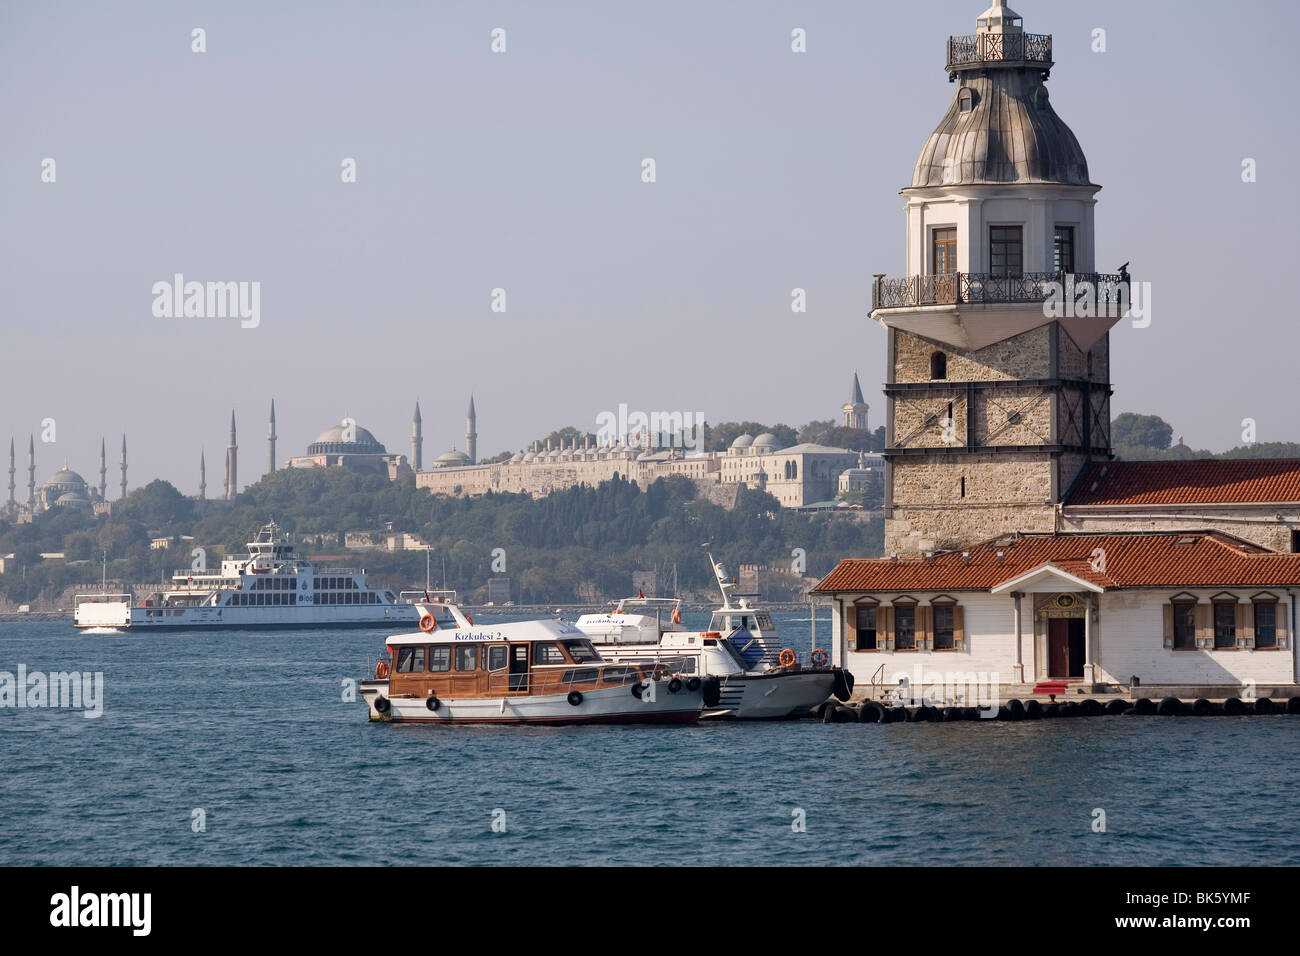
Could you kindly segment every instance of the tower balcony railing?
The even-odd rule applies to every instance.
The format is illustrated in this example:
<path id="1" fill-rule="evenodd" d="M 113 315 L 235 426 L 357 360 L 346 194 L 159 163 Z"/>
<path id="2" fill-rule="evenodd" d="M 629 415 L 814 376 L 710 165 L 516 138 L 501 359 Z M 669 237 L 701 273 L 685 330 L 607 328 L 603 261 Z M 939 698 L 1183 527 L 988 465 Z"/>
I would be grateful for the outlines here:
<path id="1" fill-rule="evenodd" d="M 1057 271 L 1010 274 L 972 273 L 952 273 L 895 277 L 877 276 L 873 289 L 873 310 L 969 304 L 1043 303 L 1054 297 L 1074 301 L 1086 285 L 1096 304 L 1105 307 L 1126 307 L 1129 300 L 1129 278 L 1128 274 L 1066 273 Z"/>
<path id="2" fill-rule="evenodd" d="M 1052 35 L 1020 34 L 996 34 L 990 33 L 964 36 L 951 36 L 948 41 L 947 66 L 949 71 L 962 68 L 972 67 L 991 62 L 1017 62 L 1040 63 L 1047 67 L 1052 66 Z"/>

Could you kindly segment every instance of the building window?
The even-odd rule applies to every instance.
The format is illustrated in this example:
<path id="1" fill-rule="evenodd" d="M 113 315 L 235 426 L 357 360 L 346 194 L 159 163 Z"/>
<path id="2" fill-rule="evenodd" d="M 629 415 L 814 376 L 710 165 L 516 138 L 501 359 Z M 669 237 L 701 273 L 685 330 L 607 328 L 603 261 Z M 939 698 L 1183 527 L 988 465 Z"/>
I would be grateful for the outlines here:
<path id="1" fill-rule="evenodd" d="M 946 354 L 940 351 L 937 351 L 931 354 L 930 363 L 930 376 L 931 380 L 947 380 L 947 369 Z"/>
<path id="2" fill-rule="evenodd" d="M 1291 533 L 1291 553 L 1300 553 L 1300 531 L 1294 530 Z"/>
<path id="3" fill-rule="evenodd" d="M 912 606 L 898 606 L 894 608 L 895 618 L 895 650 L 916 650 L 915 636 L 916 608 Z"/>
<path id="4" fill-rule="evenodd" d="M 1175 602 L 1173 606 L 1173 649 L 1195 649 L 1196 645 L 1195 610 L 1196 606 L 1193 602 Z"/>
<path id="5" fill-rule="evenodd" d="M 1074 228 L 1070 226 L 1058 226 L 1055 230 L 1053 263 L 1055 271 L 1066 273 L 1074 273 L 1075 269 L 1074 240 Z"/>
<path id="6" fill-rule="evenodd" d="M 955 608 L 951 606 L 935 606 L 933 610 L 934 618 L 934 642 L 933 646 L 935 650 L 951 650 L 955 648 L 955 632 L 954 628 Z"/>
<path id="7" fill-rule="evenodd" d="M 990 270 L 993 275 L 1009 276 L 1023 274 L 1023 243 L 1021 226 L 991 226 L 990 231 Z"/>
<path id="8" fill-rule="evenodd" d="M 1236 617 L 1237 607 L 1236 603 L 1216 602 L 1214 606 L 1214 650 L 1236 649 Z"/>
<path id="9" fill-rule="evenodd" d="M 959 93 L 959 110 L 964 113 L 972 111 L 974 106 L 974 94 L 972 90 L 968 88 L 962 88 Z"/>
<path id="10" fill-rule="evenodd" d="M 877 608 L 873 606 L 853 606 L 846 609 L 849 628 L 849 650 L 861 652 L 877 651 Z"/>
<path id="11" fill-rule="evenodd" d="M 934 229 L 933 234 L 933 275 L 945 275 L 957 273 L 957 239 L 955 227 Z"/>
<path id="12" fill-rule="evenodd" d="M 1277 645 L 1277 603 L 1259 601 L 1254 604 L 1254 646 L 1258 649 L 1275 649 Z"/>

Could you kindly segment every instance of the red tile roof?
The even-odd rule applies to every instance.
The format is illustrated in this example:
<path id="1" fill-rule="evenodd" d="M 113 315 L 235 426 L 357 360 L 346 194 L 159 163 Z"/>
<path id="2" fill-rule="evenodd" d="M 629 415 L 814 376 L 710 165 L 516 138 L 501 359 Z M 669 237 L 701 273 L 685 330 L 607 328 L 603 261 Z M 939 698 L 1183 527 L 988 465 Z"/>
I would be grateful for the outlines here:
<path id="1" fill-rule="evenodd" d="M 1078 483 L 1066 506 L 1105 505 L 1159 505 L 1300 502 L 1300 459 L 1198 459 L 1183 461 L 1118 461 L 1093 465 Z"/>
<path id="2" fill-rule="evenodd" d="M 848 559 L 841 562 L 814 590 L 824 592 L 988 590 L 1047 564 L 1107 589 L 1155 587 L 1265 587 L 1300 586 L 1300 554 L 1277 554 L 1221 532 L 1202 532 L 1034 535 L 1006 536 L 969 548 L 969 564 L 959 552 L 943 552 L 930 559 Z M 1098 547 L 1105 552 L 1105 573 L 1092 568 L 1093 554 Z M 997 557 L 999 550 L 1005 555 L 1001 564 Z"/>

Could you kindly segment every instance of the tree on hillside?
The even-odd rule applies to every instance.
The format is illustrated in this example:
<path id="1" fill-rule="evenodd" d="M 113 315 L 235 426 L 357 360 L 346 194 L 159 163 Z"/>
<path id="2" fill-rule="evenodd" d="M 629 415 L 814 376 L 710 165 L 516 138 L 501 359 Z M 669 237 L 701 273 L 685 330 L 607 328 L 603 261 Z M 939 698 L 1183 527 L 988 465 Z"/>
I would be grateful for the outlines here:
<path id="1" fill-rule="evenodd" d="M 798 433 L 792 427 L 783 424 L 767 425 L 757 422 L 748 421 L 744 422 L 727 422 L 706 426 L 705 450 L 725 452 L 736 438 L 743 434 L 749 434 L 752 438 L 768 431 L 777 438 L 779 447 L 788 447 L 799 442 Z"/>
<path id="2" fill-rule="evenodd" d="M 1122 413 L 1112 420 L 1112 445 L 1117 446 L 1124 446 L 1160 450 L 1169 449 L 1172 440 L 1173 428 L 1159 416 L 1130 413 Z"/>

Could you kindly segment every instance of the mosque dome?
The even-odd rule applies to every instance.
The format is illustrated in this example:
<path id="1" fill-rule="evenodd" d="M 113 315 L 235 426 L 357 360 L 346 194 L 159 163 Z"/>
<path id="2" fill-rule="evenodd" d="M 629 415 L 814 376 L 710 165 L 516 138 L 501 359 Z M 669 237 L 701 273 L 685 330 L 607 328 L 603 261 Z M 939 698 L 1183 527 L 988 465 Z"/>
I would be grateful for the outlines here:
<path id="1" fill-rule="evenodd" d="M 526 456 L 522 451 L 518 451 L 510 459 L 511 463 L 518 463 L 526 460 Z"/>
<path id="2" fill-rule="evenodd" d="M 754 438 L 751 447 L 757 452 L 761 449 L 768 451 L 774 451 L 778 449 L 781 443 L 773 433 L 765 432 Z"/>
<path id="3" fill-rule="evenodd" d="M 434 467 L 451 467 L 472 464 L 467 454 L 453 448 L 437 457 L 434 462 Z"/>
<path id="4" fill-rule="evenodd" d="M 350 426 L 350 437 L 342 424 L 332 426 L 321 433 L 308 448 L 308 455 L 329 454 L 386 454 L 386 449 L 368 430 L 358 425 Z"/>

